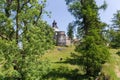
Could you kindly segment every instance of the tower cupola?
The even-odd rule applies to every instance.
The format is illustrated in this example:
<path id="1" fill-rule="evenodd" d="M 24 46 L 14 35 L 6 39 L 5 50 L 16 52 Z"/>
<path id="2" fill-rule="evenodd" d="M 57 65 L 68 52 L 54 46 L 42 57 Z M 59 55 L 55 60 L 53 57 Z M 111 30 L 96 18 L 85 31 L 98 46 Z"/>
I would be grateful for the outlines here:
<path id="1" fill-rule="evenodd" d="M 55 32 L 56 31 L 60 31 L 58 29 L 57 22 L 54 20 L 52 24 L 52 26 Z"/>

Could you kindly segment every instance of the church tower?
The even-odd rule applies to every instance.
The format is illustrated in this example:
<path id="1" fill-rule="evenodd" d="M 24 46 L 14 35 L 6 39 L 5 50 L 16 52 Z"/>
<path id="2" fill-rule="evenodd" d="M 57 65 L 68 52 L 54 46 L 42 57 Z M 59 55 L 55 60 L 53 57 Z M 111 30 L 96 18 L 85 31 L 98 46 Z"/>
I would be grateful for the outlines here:
<path id="1" fill-rule="evenodd" d="M 66 38 L 65 31 L 59 31 L 56 21 L 54 20 L 52 24 L 52 28 L 54 29 L 54 34 L 55 32 L 54 36 L 55 42 L 56 40 L 56 45 L 59 46 L 65 46 L 66 44 Z"/>
<path id="2" fill-rule="evenodd" d="M 52 26 L 55 32 L 59 31 L 56 21 L 54 20 L 52 24 Z"/>

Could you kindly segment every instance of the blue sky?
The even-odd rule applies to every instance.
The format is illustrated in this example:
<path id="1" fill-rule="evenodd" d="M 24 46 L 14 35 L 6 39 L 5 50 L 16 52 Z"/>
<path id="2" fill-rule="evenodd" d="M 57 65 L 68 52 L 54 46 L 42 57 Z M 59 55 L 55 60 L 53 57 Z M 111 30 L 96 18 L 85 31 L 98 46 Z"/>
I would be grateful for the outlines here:
<path id="1" fill-rule="evenodd" d="M 63 31 L 67 31 L 67 28 L 68 24 L 74 20 L 74 17 L 68 12 L 67 7 L 65 3 L 65 0 L 47 0 L 46 10 L 49 11 L 53 12 L 51 14 L 51 18 L 47 17 L 48 16 L 43 16 L 44 20 L 46 20 L 48 23 L 49 24 L 51 25 L 54 19 L 55 21 L 56 19 L 57 24 L 59 28 L 59 30 Z M 107 2 L 108 6 L 106 10 L 104 11 L 101 10 L 100 12 L 100 16 L 102 21 L 108 23 L 106 24 L 111 24 L 111 21 L 113 17 L 113 14 L 116 13 L 117 10 L 120 10 L 120 0 L 105 0 Z M 97 4 L 100 5 L 101 5 L 104 0 L 100 0 L 96 0 Z"/>

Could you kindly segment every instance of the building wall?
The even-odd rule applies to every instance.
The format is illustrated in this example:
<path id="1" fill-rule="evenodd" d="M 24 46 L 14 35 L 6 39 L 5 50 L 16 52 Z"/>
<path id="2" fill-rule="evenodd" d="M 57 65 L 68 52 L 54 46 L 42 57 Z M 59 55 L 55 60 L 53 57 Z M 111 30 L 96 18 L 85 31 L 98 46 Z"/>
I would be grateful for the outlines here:
<path id="1" fill-rule="evenodd" d="M 59 31 L 57 32 L 57 36 L 56 45 L 59 46 L 65 46 L 66 44 L 66 36 L 64 31 Z"/>
<path id="2" fill-rule="evenodd" d="M 66 46 L 70 46 L 71 44 L 71 40 L 70 39 L 66 37 Z"/>
<path id="3" fill-rule="evenodd" d="M 54 29 L 54 38 L 57 46 L 66 46 L 67 44 L 67 46 L 71 45 L 71 40 L 69 40 L 66 36 L 65 31 L 59 31 L 56 21 L 54 20 L 52 24 L 52 28 Z"/>

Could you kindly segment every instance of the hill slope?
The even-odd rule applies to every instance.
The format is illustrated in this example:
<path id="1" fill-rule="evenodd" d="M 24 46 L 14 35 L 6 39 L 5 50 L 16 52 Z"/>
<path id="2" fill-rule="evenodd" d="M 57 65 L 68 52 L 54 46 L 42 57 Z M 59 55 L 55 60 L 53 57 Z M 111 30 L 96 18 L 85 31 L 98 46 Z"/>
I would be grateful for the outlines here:
<path id="1" fill-rule="evenodd" d="M 87 80 L 87 76 L 84 75 L 84 71 L 82 65 L 80 65 L 80 60 L 79 58 L 80 54 L 79 54 L 74 51 L 75 47 L 73 46 L 69 47 L 56 47 L 52 50 L 48 51 L 42 58 L 44 60 L 48 59 L 47 60 L 49 61 L 50 65 L 50 72 L 44 77 L 48 80 Z M 110 78 L 110 80 L 120 80 L 120 56 L 119 56 L 115 53 L 119 50 L 114 49 L 110 49 L 111 56 L 108 62 L 103 65 L 101 73 L 102 74 L 106 77 Z"/>

